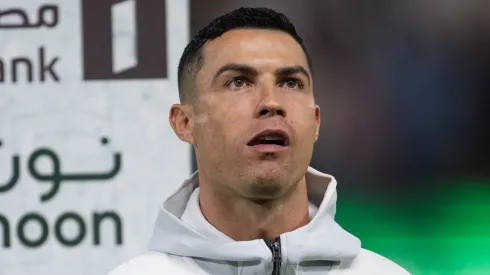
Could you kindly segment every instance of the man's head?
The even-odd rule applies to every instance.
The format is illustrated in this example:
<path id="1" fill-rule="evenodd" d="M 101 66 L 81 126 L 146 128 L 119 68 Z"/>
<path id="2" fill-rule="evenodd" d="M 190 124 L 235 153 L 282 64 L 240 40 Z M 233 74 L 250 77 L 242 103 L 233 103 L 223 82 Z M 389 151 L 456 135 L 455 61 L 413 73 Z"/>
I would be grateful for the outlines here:
<path id="1" fill-rule="evenodd" d="M 272 199 L 282 195 L 302 179 L 311 159 L 314 143 L 317 139 L 320 122 L 320 109 L 314 102 L 311 63 L 305 48 L 292 23 L 284 15 L 266 8 L 240 8 L 216 19 L 196 34 L 184 51 L 178 70 L 180 104 L 174 105 L 170 112 L 170 122 L 178 137 L 194 146 L 199 172 L 219 190 L 258 200 Z"/>

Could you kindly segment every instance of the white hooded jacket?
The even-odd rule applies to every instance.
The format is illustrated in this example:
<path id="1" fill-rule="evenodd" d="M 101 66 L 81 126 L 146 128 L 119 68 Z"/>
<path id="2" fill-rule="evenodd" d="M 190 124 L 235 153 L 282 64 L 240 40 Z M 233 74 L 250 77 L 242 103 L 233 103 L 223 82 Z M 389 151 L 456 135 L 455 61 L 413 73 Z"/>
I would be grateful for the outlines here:
<path id="1" fill-rule="evenodd" d="M 200 210 L 198 200 L 199 189 L 197 172 L 192 175 L 161 207 L 150 243 L 148 252 L 118 266 L 108 275 L 270 275 L 409 275 L 407 271 L 385 258 L 362 248 L 359 240 L 341 228 L 334 220 L 336 205 L 336 181 L 332 176 L 321 173 L 309 167 L 306 176 L 307 185 L 316 188 L 324 187 L 324 197 L 318 210 L 311 209 L 310 214 L 312 218 L 309 224 L 293 231 L 282 234 L 276 241 L 267 243 L 263 240 L 241 241 L 234 241 L 207 222 Z"/>

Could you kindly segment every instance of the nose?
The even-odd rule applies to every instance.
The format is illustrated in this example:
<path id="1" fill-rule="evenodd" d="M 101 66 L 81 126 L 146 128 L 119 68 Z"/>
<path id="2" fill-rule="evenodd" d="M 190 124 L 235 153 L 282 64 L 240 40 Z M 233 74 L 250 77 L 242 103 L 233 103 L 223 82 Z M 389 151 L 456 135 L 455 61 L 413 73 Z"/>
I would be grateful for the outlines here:
<path id="1" fill-rule="evenodd" d="M 257 112 L 257 117 L 269 117 L 278 115 L 284 117 L 286 116 L 286 111 L 283 105 L 279 99 L 277 95 L 278 91 L 271 87 L 263 90 L 262 95 L 262 99 Z"/>
<path id="2" fill-rule="evenodd" d="M 264 105 L 263 108 L 262 106 L 258 115 L 260 117 L 265 117 L 278 115 L 284 117 L 285 117 L 285 111 L 278 105 L 274 105 L 268 104 L 270 105 Z"/>

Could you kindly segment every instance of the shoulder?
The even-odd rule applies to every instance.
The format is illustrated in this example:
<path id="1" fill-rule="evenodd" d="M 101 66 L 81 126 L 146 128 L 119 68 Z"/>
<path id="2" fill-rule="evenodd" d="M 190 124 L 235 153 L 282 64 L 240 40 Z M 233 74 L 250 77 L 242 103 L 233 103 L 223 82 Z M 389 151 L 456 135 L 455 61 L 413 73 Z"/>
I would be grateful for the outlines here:
<path id="1" fill-rule="evenodd" d="M 150 251 L 129 260 L 121 264 L 108 273 L 108 275 L 153 275 L 170 274 L 179 275 L 202 274 L 202 272 L 190 259 L 176 256 L 169 255 L 165 253 Z"/>
<path id="2" fill-rule="evenodd" d="M 365 249 L 361 249 L 360 254 L 352 261 L 348 262 L 344 262 L 339 266 L 339 270 L 348 270 L 362 272 L 362 274 L 377 275 L 410 275 L 410 273 L 400 266 L 392 261 L 382 256 L 371 251 Z M 357 274 L 357 272 L 350 273 L 348 272 L 345 274 Z"/>

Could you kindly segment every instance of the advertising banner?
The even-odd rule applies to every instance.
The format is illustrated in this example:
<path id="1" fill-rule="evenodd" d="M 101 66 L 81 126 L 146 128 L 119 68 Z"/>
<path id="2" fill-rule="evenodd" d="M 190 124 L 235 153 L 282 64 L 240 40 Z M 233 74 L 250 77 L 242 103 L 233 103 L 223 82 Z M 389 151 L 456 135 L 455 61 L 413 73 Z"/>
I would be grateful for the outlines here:
<path id="1" fill-rule="evenodd" d="M 188 40 L 189 9 L 187 0 L 21 0 L 2 0 L 0 6 L 0 275 L 46 274 L 53 275 L 104 274 L 120 263 L 144 251 L 148 242 L 159 205 L 170 195 L 191 172 L 191 148 L 176 137 L 168 123 L 168 112 L 171 104 L 178 102 L 177 69 L 179 58 Z"/>

